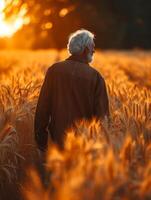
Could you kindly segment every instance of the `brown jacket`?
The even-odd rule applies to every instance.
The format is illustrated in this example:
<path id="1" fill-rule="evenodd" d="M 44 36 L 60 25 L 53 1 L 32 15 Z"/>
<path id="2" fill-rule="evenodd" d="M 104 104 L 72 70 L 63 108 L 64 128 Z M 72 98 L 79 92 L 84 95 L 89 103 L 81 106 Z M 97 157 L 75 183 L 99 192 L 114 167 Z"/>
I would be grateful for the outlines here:
<path id="1" fill-rule="evenodd" d="M 109 106 L 107 93 L 104 79 L 102 77 L 99 73 L 81 58 L 77 56 L 71 56 L 64 61 L 53 64 L 52 66 L 48 68 L 40 93 L 36 109 L 34 124 L 35 138 L 37 143 L 40 150 L 46 150 L 47 147 L 48 133 L 50 134 L 52 141 L 60 145 L 64 144 L 63 143 L 63 139 L 65 130 L 71 126 L 75 120 L 78 120 L 83 118 L 88 119 L 95 117 L 100 119 L 109 114 Z M 46 130 L 48 127 L 48 131 Z"/>

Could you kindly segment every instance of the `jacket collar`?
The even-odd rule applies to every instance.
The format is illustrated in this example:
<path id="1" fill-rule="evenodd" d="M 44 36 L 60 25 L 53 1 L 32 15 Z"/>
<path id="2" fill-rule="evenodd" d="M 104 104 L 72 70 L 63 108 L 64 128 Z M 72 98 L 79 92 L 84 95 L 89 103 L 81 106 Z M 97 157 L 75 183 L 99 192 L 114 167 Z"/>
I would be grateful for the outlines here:
<path id="1" fill-rule="evenodd" d="M 66 60 L 70 60 L 77 61 L 83 63 L 89 64 L 87 60 L 82 56 L 84 55 L 73 55 L 69 56 Z"/>

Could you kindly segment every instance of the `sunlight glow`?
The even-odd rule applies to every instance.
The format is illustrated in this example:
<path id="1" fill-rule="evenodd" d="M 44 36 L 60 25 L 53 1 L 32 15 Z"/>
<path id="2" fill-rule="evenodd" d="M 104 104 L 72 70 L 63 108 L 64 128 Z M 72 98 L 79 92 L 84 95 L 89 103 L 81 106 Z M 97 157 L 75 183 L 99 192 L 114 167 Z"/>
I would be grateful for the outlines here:
<path id="1" fill-rule="evenodd" d="M 60 17 L 62 17 L 66 16 L 69 12 L 70 11 L 66 8 L 62 8 L 64 9 L 61 9 L 59 13 Z"/>
<path id="2" fill-rule="evenodd" d="M 29 24 L 30 20 L 30 18 L 25 17 L 25 16 L 27 12 L 27 8 L 26 4 L 23 4 L 18 14 L 14 16 L 13 16 L 8 20 L 5 19 L 5 15 L 4 10 L 6 6 L 6 0 L 0 0 L 0 37 L 10 37 L 20 29 L 21 29 L 24 24 Z M 16 0 L 15 2 L 17 2 Z"/>
<path id="3" fill-rule="evenodd" d="M 0 3 L 0 13 L 5 7 L 5 5 L 4 0 L 1 0 Z"/>
<path id="4" fill-rule="evenodd" d="M 51 29 L 53 26 L 54 25 L 50 22 L 48 22 L 46 23 L 41 26 L 43 30 L 47 29 Z"/>
<path id="5" fill-rule="evenodd" d="M 61 9 L 59 13 L 60 18 L 61 17 L 64 17 L 75 9 L 75 6 L 69 6 L 71 7 Z"/>

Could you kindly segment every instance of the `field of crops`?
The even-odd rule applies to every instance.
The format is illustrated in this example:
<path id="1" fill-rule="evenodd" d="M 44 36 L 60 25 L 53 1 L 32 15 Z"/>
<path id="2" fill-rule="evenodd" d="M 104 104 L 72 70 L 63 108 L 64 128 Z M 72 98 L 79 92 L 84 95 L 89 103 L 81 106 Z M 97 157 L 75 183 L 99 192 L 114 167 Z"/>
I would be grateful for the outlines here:
<path id="1" fill-rule="evenodd" d="M 66 51 L 46 50 L 39 50 L 37 51 L 0 51 L 0 200 L 69 200 L 128 200 L 134 199 L 141 200 L 145 199 L 147 200 L 151 199 L 151 52 L 137 51 L 130 52 L 126 51 L 115 52 L 111 51 L 96 52 L 92 65 L 102 74 L 105 79 L 107 86 L 110 105 L 111 121 L 110 126 L 106 121 L 98 122 L 94 120 L 90 122 L 82 121 L 78 124 L 76 129 L 68 133 L 66 138 L 64 151 L 61 151 L 51 144 L 47 153 L 44 168 L 39 164 L 41 158 L 35 144 L 33 126 L 34 116 L 37 100 L 42 82 L 47 68 L 53 63 L 63 59 L 68 56 Z"/>

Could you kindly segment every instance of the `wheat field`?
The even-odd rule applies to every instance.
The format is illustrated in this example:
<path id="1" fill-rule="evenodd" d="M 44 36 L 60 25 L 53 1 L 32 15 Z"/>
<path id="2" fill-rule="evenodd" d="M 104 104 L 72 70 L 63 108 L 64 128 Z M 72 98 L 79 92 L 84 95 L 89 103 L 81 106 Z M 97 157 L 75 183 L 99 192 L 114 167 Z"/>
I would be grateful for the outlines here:
<path id="1" fill-rule="evenodd" d="M 54 63 L 67 57 L 68 56 L 66 50 L 59 51 L 55 50 L 43 50 L 33 51 L 19 50 L 13 51 L 0 51 L 0 156 L 0 200 L 42 200 L 40 199 L 49 200 L 110 200 L 151 199 L 151 52 L 139 51 L 96 51 L 92 65 L 102 74 L 105 79 L 107 87 L 110 105 L 111 121 L 110 126 L 106 120 L 100 122 L 94 119 L 91 121 L 78 121 L 75 129 L 66 132 L 65 149 L 61 151 L 55 145 L 50 143 L 49 148 L 45 157 L 45 161 L 42 166 L 43 172 L 41 173 L 38 166 L 40 165 L 40 156 L 34 140 L 33 122 L 37 100 L 39 93 L 47 68 Z"/>

